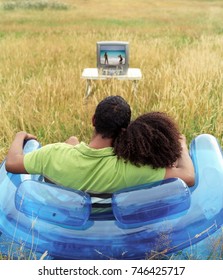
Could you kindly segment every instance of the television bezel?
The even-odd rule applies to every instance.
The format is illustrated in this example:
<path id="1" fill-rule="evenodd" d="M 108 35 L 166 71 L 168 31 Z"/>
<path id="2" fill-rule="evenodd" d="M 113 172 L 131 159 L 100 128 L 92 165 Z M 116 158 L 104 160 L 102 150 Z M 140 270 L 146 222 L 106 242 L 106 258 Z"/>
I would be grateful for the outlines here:
<path id="1" fill-rule="evenodd" d="M 129 42 L 125 41 L 100 41 L 98 42 L 97 43 L 97 67 L 101 74 L 108 74 L 106 75 L 113 74 L 119 74 L 124 75 L 127 73 L 129 66 Z M 100 60 L 100 54 L 102 45 L 103 46 L 120 46 L 124 47 L 125 53 L 125 63 L 120 65 L 116 65 L 102 64 Z"/>

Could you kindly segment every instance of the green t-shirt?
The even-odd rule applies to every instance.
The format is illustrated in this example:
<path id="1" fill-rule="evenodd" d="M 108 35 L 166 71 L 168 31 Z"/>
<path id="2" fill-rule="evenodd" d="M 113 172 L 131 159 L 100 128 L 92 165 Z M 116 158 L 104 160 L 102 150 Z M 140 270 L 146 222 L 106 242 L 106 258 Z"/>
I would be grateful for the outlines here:
<path id="1" fill-rule="evenodd" d="M 64 143 L 59 143 L 47 145 L 35 151 L 26 154 L 24 158 L 24 165 L 27 172 L 31 174 L 41 174 L 56 184 L 93 193 L 112 193 L 123 188 L 160 180 L 164 179 L 165 173 L 165 168 L 154 169 L 149 166 L 138 167 L 129 163 L 125 163 L 123 159 L 118 159 L 114 153 L 112 147 L 109 147 L 101 149 L 92 149 L 83 142 L 75 146 Z"/>

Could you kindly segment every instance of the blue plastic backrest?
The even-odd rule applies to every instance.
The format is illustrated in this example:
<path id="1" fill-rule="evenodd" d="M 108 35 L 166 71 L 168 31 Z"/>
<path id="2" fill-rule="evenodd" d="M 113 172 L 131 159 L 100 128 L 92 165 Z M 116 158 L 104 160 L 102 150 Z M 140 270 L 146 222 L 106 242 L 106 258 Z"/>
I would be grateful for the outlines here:
<path id="1" fill-rule="evenodd" d="M 57 186 L 52 184 L 32 180 L 28 180 L 21 183 L 16 192 L 15 199 L 15 205 L 17 210 L 32 218 L 36 218 L 50 222 L 58 225 L 67 227 L 78 226 L 84 225 L 88 219 L 91 211 L 91 200 L 89 195 L 83 192 Z"/>
<path id="2" fill-rule="evenodd" d="M 161 218 L 181 212 L 188 209 L 190 207 L 191 199 L 191 195 L 188 187 L 182 180 L 177 178 L 173 178 L 153 183 L 142 185 L 137 187 L 129 188 L 125 190 L 114 193 L 112 199 L 113 212 L 115 217 L 120 223 L 125 224 L 136 224 L 141 223 L 148 222 L 152 220 Z"/>

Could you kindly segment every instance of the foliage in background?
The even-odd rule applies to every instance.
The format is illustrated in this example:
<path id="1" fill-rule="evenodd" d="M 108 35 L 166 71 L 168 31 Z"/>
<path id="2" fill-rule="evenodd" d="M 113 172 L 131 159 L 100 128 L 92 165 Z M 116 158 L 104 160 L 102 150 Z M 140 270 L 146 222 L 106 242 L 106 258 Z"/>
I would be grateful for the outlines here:
<path id="1" fill-rule="evenodd" d="M 67 4 L 58 2 L 45 0 L 36 1 L 28 0 L 20 1 L 16 0 L 18 1 L 4 1 L 1 6 L 3 10 L 10 10 L 21 9 L 42 10 L 47 9 L 64 10 L 68 9 L 68 5 Z"/>
<path id="2" fill-rule="evenodd" d="M 18 8 L 10 10 L 0 9 L 0 159 L 3 159 L 16 132 L 20 130 L 24 130 L 37 135 L 42 144 L 59 141 L 63 141 L 71 135 L 76 135 L 82 140 L 88 142 L 92 132 L 91 118 L 97 103 L 107 95 L 118 94 L 124 97 L 131 105 L 133 113 L 133 118 L 147 111 L 165 111 L 177 120 L 182 131 L 188 137 L 188 142 L 197 135 L 203 133 L 209 133 L 215 135 L 222 144 L 223 102 L 222 94 L 223 84 L 223 30 L 222 26 L 223 10 L 223 1 L 201 1 L 189 0 L 179 1 L 125 0 L 121 1 L 77 0 L 65 0 L 59 3 L 68 9 L 49 9 L 50 5 L 57 2 L 50 1 L 44 2 L 35 0 L 26 1 L 18 0 L 14 2 Z M 87 67 L 96 67 L 96 42 L 102 40 L 124 40 L 130 42 L 130 66 L 141 68 L 144 77 L 139 83 L 138 98 L 133 97 L 131 90 L 131 83 L 123 81 L 97 81 L 94 85 L 94 95 L 86 102 L 84 98 L 86 83 L 81 77 L 82 70 Z M 48 3 L 46 9 L 25 9 L 23 3 L 28 3 L 33 7 L 39 3 Z M 11 1 L 0 1 L 2 7 Z"/>

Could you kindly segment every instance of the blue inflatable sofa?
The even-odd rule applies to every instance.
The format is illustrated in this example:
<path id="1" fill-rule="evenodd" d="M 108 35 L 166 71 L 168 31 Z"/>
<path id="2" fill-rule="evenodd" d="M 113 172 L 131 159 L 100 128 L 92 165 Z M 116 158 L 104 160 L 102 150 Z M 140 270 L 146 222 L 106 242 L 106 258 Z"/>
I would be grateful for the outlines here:
<path id="1" fill-rule="evenodd" d="M 190 145 L 190 152 L 196 171 L 196 184 L 190 188 L 180 179 L 176 178 L 129 188 L 113 194 L 111 200 L 112 212 L 101 214 L 92 214 L 92 198 L 86 193 L 43 182 L 41 176 L 7 173 L 5 169 L 5 162 L 1 163 L 0 174 L 0 253 L 7 256 L 11 259 L 37 259 L 41 258 L 52 259 L 76 259 L 80 260 L 121 259 L 220 259 L 222 255 L 221 251 L 223 235 L 222 229 L 223 223 L 223 163 L 222 150 L 215 137 L 206 133 L 195 138 Z M 24 153 L 40 148 L 39 142 L 31 140 L 24 145 Z"/>

